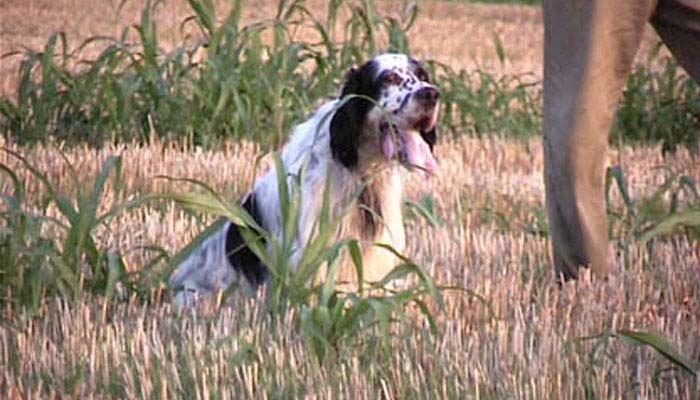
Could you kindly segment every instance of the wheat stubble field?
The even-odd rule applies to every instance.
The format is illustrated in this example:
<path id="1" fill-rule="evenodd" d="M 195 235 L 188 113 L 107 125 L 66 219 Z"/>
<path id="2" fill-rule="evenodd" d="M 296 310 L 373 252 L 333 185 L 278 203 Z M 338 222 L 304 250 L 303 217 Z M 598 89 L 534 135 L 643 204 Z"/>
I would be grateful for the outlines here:
<path id="1" fill-rule="evenodd" d="M 413 303 L 390 317 L 394 322 L 385 330 L 378 323 L 351 337 L 322 322 L 306 326 L 302 315 L 309 308 L 293 307 L 276 316 L 254 299 L 238 299 L 213 314 L 177 316 L 166 293 L 157 293 L 149 302 L 132 296 L 107 304 L 103 296 L 79 295 L 74 301 L 46 298 L 33 317 L 8 303 L 0 311 L 0 398 L 698 398 L 700 378 L 632 338 L 634 331 L 665 337 L 674 352 L 693 366 L 700 360 L 700 254 L 696 237 L 677 235 L 641 244 L 633 241 L 619 189 L 610 189 L 615 272 L 606 280 L 585 277 L 579 282 L 557 286 L 549 264 L 549 240 L 545 220 L 540 139 L 442 138 L 436 152 L 442 169 L 442 176 L 427 180 L 406 174 L 407 198 L 417 203 L 430 198 L 434 202 L 434 224 L 408 207 L 405 212 L 408 246 L 406 253 L 440 285 L 467 290 L 444 290 L 441 304 L 433 297 L 424 297 L 438 332 L 432 333 L 425 315 Z M 3 149 L 18 153 L 39 169 L 60 193 L 88 190 L 112 155 L 122 157 L 121 185 L 118 195 L 106 190 L 98 205 L 98 214 L 138 195 L 187 190 L 191 187 L 159 176 L 200 179 L 230 200 L 240 197 L 272 160 L 260 146 L 249 142 L 229 143 L 210 150 L 185 149 L 155 141 L 145 147 L 131 144 L 107 145 L 100 149 L 53 144 L 26 147 L 3 141 Z M 516 6 L 477 6 L 451 2 L 425 3 L 420 29 L 412 31 L 411 45 L 417 55 L 459 64 L 461 55 L 470 55 L 466 67 L 483 56 L 484 63 L 498 63 L 492 48 L 490 25 L 502 30 L 507 48 L 513 50 L 506 67 L 521 72 L 539 72 L 541 26 L 538 9 Z M 191 214 L 167 201 L 154 202 L 117 215 L 91 232 L 99 248 L 124 253 L 125 270 L 138 273 L 153 255 L 139 246 L 159 245 L 171 254 L 183 247 L 206 225 Z M 698 156 L 684 149 L 662 158 L 659 145 L 637 145 L 611 150 L 610 163 L 624 168 L 630 197 L 638 202 L 651 197 L 666 180 L 681 174 L 700 180 Z M 7 40 L 31 41 L 49 34 L 42 29 L 58 22 L 77 35 L 96 24 L 93 33 L 110 23 L 106 19 L 74 19 L 69 7 L 84 7 L 89 15 L 102 7 L 90 7 L 77 0 L 40 12 L 48 3 L 28 2 L 35 8 L 16 7 L 19 16 L 28 11 L 37 18 L 18 26 L 35 26 L 18 36 L 3 34 L 3 50 Z M 9 166 L 22 182 L 28 204 L 38 213 L 48 188 L 8 152 L 0 152 L 0 163 Z M 480 47 L 474 41 L 448 42 L 448 46 L 434 46 L 441 33 L 435 26 L 460 28 L 454 16 L 464 10 L 469 26 L 490 42 Z M 320 333 L 338 339 L 319 353 L 304 326 L 331 327 Z M 53 202 L 41 213 L 64 223 L 66 217 Z M 9 197 L 15 188 L 11 179 L 0 179 L 0 190 Z M 50 223 L 43 226 L 43 238 L 64 234 Z M 518 34 L 520 24 L 532 24 L 525 35 Z M 16 6 L 0 2 L 0 12 Z"/>

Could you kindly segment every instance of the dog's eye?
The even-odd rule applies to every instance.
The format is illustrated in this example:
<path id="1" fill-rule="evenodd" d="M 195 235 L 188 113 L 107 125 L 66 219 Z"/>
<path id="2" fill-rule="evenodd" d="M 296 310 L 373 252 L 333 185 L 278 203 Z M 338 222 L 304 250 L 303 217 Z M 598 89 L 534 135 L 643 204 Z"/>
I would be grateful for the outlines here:
<path id="1" fill-rule="evenodd" d="M 398 85 L 402 83 L 403 82 L 403 78 L 397 73 L 393 71 L 383 71 L 379 76 L 378 80 L 383 84 L 388 85 Z"/>

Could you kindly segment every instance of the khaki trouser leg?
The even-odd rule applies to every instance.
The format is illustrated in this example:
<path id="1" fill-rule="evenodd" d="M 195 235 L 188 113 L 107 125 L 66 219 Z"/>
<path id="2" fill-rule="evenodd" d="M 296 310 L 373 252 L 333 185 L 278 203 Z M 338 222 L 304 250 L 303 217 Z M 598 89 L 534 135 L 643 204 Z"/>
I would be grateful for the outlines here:
<path id="1" fill-rule="evenodd" d="M 544 0 L 543 9 L 545 24 L 545 106 L 544 117 L 545 181 L 556 274 L 567 279 L 576 278 L 578 266 L 590 266 L 595 273 L 603 274 L 609 271 L 603 180 L 605 156 L 610 127 L 621 91 L 627 79 L 648 16 L 652 15 L 651 21 L 659 35 L 678 60 L 695 80 L 700 82 L 700 0 L 659 0 L 640 1 L 628 0 L 613 1 L 605 0 L 586 1 Z"/>
<path id="2" fill-rule="evenodd" d="M 544 49 L 544 142 L 546 195 L 556 274 L 567 279 L 576 278 L 578 266 L 591 267 L 596 274 L 606 274 L 609 270 L 607 225 L 604 194 L 604 165 L 610 128 L 623 86 L 626 82 L 652 6 L 651 2 L 636 0 L 543 0 L 543 10 L 545 30 Z"/>

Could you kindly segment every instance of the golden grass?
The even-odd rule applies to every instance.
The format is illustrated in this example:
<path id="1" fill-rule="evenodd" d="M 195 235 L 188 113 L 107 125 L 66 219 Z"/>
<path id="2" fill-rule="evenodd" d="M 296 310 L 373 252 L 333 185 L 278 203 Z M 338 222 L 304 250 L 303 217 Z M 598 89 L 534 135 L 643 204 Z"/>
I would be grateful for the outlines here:
<path id="1" fill-rule="evenodd" d="M 291 323 L 272 325 L 253 301 L 224 309 L 218 317 L 178 318 L 168 304 L 122 304 L 104 322 L 101 299 L 84 298 L 70 307 L 55 301 L 44 306 L 41 318 L 30 320 L 9 307 L 0 313 L 0 398 L 105 397 L 220 397 L 398 398 L 411 397 L 472 398 L 698 398 L 700 381 L 674 369 L 649 349 L 633 347 L 620 341 L 576 343 L 574 338 L 621 329 L 637 329 L 663 334 L 679 352 L 696 361 L 700 360 L 700 315 L 699 244 L 682 239 L 655 242 L 651 248 L 632 246 L 617 250 L 615 272 L 606 280 L 584 280 L 559 288 L 552 282 L 548 239 L 530 232 L 539 229 L 543 207 L 542 161 L 540 141 L 516 142 L 497 139 L 465 139 L 443 142 L 437 149 L 444 175 L 425 182 L 409 175 L 408 197 L 415 200 L 428 193 L 435 198 L 443 226 L 431 227 L 419 218 L 407 215 L 408 253 L 441 284 L 462 286 L 484 297 L 498 318 L 491 318 L 487 307 L 472 297 L 448 294 L 444 309 L 435 311 L 442 335 L 430 343 L 421 325 L 400 327 L 387 351 L 377 350 L 368 339 L 350 348 L 340 348 L 339 359 L 321 364 L 312 356 Z M 422 13 L 409 37 L 415 56 L 434 59 L 456 68 L 483 69 L 496 73 L 540 75 L 542 23 L 539 8 L 436 2 L 420 2 Z M 255 178 L 259 147 L 241 142 L 209 152 L 179 150 L 159 144 L 144 147 L 120 145 L 101 149 L 75 148 L 63 150 L 82 184 L 94 178 L 108 155 L 123 155 L 125 191 L 131 195 L 187 188 L 154 178 L 158 175 L 197 178 L 233 199 L 241 196 Z M 0 2 L 0 54 L 26 47 L 39 49 L 52 32 L 65 30 L 72 46 L 95 34 L 118 36 L 123 27 L 137 22 L 144 1 L 129 1 L 118 17 L 115 2 L 30 0 Z M 100 247 L 127 250 L 145 244 L 157 244 L 172 252 L 183 247 L 202 227 L 195 218 L 168 203 L 127 212 L 96 232 Z M 624 167 L 633 197 L 649 195 L 667 176 L 680 171 L 700 180 L 700 164 L 687 151 L 663 160 L 658 147 L 622 148 L 610 160 Z M 64 191 L 76 190 L 69 168 L 54 146 L 20 147 L 0 140 L 0 145 L 24 154 Z M 174 46 L 181 40 L 178 25 L 189 12 L 184 0 L 176 0 L 161 7 L 158 20 L 164 44 Z M 12 92 L 19 58 L 0 59 L 0 95 Z M 246 22 L 272 17 L 277 0 L 263 0 L 245 8 Z M 42 188 L 7 154 L 0 151 L 0 161 L 21 172 L 31 198 L 42 197 Z M 508 58 L 504 66 L 498 63 L 492 40 L 495 33 L 502 38 Z M 142 250 L 128 253 L 128 269 L 139 270 L 148 258 Z M 399 13 L 402 1 L 378 2 L 384 12 Z M 322 16 L 327 2 L 308 0 L 309 9 Z M 107 196 L 101 204 L 105 209 L 122 200 Z M 9 193 L 11 182 L 0 179 L 0 193 Z M 264 158 L 257 171 L 262 171 L 269 160 Z M 655 37 L 649 32 L 645 47 Z"/>
<path id="2" fill-rule="evenodd" d="M 537 77 L 541 76 L 542 64 L 542 19 L 539 7 L 507 5 L 470 4 L 458 1 L 427 1 L 418 3 L 421 12 L 415 26 L 408 34 L 414 55 L 422 59 L 432 59 L 448 65 L 455 69 L 483 70 L 496 74 L 532 74 Z M 97 35 L 120 37 L 124 28 L 137 23 L 146 0 L 127 1 L 121 12 L 117 13 L 119 1 L 59 0 L 54 1 L 40 0 L 7 0 L 0 3 L 0 55 L 28 48 L 41 50 L 48 37 L 55 32 L 65 32 L 73 50 L 87 38 Z M 179 25 L 191 12 L 185 0 L 173 0 L 161 4 L 157 14 L 160 42 L 168 50 L 182 42 L 183 38 Z M 262 0 L 248 3 L 244 10 L 243 19 L 244 23 L 274 18 L 278 0 Z M 17 81 L 16 71 L 22 58 L 16 56 L 0 60 L 0 96 L 12 93 Z M 404 1 L 377 1 L 380 11 L 396 16 L 402 12 Z M 305 3 L 315 15 L 323 20 L 329 3 L 324 0 L 309 0 Z M 638 59 L 643 62 L 646 58 L 650 44 L 659 39 L 648 27 Z M 503 42 L 507 59 L 503 65 L 499 62 L 495 49 L 494 38 L 497 34 Z M 89 57 L 98 54 L 101 45 L 97 43 L 85 49 L 84 54 Z M 225 15 L 228 2 L 224 0 L 215 0 L 220 16 Z M 185 36 L 197 33 L 191 29 L 185 31 Z M 303 37 L 309 32 L 303 30 L 297 33 Z"/>
<path id="3" fill-rule="evenodd" d="M 178 318 L 169 304 L 122 304 L 103 322 L 100 300 L 87 298 L 70 307 L 55 302 L 44 306 L 42 317 L 31 321 L 7 308 L 0 319 L 0 398 L 113 396 L 131 398 L 215 397 L 398 398 L 404 397 L 569 399 L 574 398 L 697 398 L 700 381 L 676 369 L 648 348 L 638 348 L 616 340 L 576 342 L 576 338 L 621 329 L 646 330 L 664 335 L 680 353 L 697 362 L 700 358 L 700 315 L 699 244 L 682 239 L 654 242 L 651 248 L 632 246 L 617 251 L 615 272 L 606 280 L 585 278 L 559 288 L 551 279 L 548 239 L 527 232 L 543 210 L 542 158 L 539 140 L 517 142 L 494 139 L 445 140 L 437 149 L 443 176 L 426 181 L 408 174 L 408 197 L 415 200 L 425 193 L 434 197 L 444 226 L 432 228 L 421 219 L 407 217 L 408 253 L 441 284 L 462 286 L 486 298 L 497 318 L 489 318 L 488 307 L 471 297 L 448 293 L 444 309 L 435 311 L 442 335 L 429 342 L 421 325 L 400 327 L 387 352 L 362 339 L 355 347 L 341 348 L 338 359 L 319 363 L 307 349 L 288 316 L 288 324 L 272 325 L 252 301 L 223 309 L 218 317 Z M 108 155 L 122 154 L 126 193 L 164 191 L 172 185 L 152 177 L 161 174 L 200 179 L 233 198 L 242 195 L 255 176 L 252 167 L 261 154 L 256 146 L 241 142 L 210 152 L 184 152 L 157 144 L 146 147 L 120 146 L 97 150 L 82 148 L 64 150 L 83 183 L 95 175 Z M 154 206 L 125 214 L 97 233 L 99 245 L 125 250 L 137 245 L 156 244 L 173 251 L 185 245 L 200 227 L 194 218 L 170 206 Z M 635 197 L 652 192 L 670 172 L 655 168 L 664 165 L 700 180 L 700 164 L 686 151 L 662 160 L 658 147 L 624 148 L 612 157 L 627 173 Z M 73 190 L 69 174 L 55 147 L 20 148 L 6 142 L 3 146 L 23 153 L 65 190 Z M 139 269 L 144 262 L 143 253 L 130 255 L 129 269 Z M 30 195 L 39 197 L 41 189 L 24 173 Z M 7 154 L 0 153 L 0 161 L 21 170 Z M 8 194 L 10 182 L 1 180 L 0 191 Z M 105 207 L 116 199 L 106 198 Z"/>

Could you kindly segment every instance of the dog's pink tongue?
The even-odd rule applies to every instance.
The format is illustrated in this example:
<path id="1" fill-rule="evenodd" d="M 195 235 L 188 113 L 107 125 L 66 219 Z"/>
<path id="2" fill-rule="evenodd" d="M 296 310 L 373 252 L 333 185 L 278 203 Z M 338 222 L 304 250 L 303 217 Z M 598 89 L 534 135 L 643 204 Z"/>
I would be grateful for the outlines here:
<path id="1" fill-rule="evenodd" d="M 434 175 L 439 175 L 439 167 L 432 153 L 428 144 L 424 141 L 419 132 L 415 131 L 409 131 L 407 132 L 402 132 L 402 138 L 404 147 L 406 162 L 411 165 L 417 167 Z"/>

